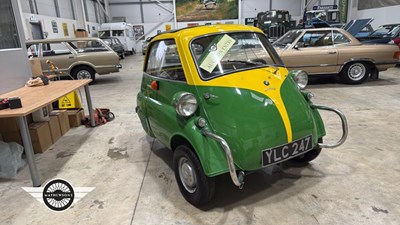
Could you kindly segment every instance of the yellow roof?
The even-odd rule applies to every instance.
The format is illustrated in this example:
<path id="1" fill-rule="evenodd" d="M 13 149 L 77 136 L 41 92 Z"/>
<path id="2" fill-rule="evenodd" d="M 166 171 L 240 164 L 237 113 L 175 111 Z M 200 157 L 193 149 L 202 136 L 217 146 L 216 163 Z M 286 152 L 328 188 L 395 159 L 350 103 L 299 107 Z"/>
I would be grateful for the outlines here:
<path id="1" fill-rule="evenodd" d="M 262 32 L 261 30 L 257 28 L 252 26 L 233 24 L 219 24 L 215 25 L 210 25 L 190 27 L 180 29 L 176 30 L 173 30 L 161 33 L 154 37 L 153 40 L 156 40 L 170 38 L 184 38 L 188 40 L 192 39 L 192 38 L 206 34 L 219 33 L 237 31 L 247 31 Z"/>

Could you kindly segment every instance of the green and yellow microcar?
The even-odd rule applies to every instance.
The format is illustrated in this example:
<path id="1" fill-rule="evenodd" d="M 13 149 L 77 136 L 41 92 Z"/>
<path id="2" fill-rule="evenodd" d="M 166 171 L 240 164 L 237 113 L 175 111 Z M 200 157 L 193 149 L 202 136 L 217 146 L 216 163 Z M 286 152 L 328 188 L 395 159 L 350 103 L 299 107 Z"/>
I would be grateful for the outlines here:
<path id="1" fill-rule="evenodd" d="M 242 189 L 246 172 L 258 170 L 290 159 L 302 162 L 308 162 L 314 159 L 320 154 L 321 148 L 333 148 L 343 143 L 347 136 L 347 124 L 345 116 L 338 110 L 323 106 L 314 105 L 311 100 L 313 94 L 302 91 L 307 84 L 308 76 L 304 71 L 288 71 L 264 34 L 257 28 L 240 25 L 213 25 L 188 28 L 162 33 L 153 38 L 148 47 L 143 69 L 143 77 L 140 91 L 137 96 L 137 106 L 136 111 L 147 134 L 156 138 L 173 151 L 173 165 L 177 182 L 181 192 L 187 201 L 196 206 L 210 201 L 214 194 L 215 186 L 214 177 L 228 172 L 234 184 Z M 326 132 L 318 110 L 327 110 L 335 112 L 341 120 L 343 135 L 336 144 L 321 144 Z"/>

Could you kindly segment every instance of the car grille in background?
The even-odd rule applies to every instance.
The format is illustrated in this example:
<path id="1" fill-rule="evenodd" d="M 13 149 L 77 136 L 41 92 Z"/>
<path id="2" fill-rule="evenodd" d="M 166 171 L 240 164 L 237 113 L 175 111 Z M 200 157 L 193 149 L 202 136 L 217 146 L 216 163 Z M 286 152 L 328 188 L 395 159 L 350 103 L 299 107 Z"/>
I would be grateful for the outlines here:
<path id="1" fill-rule="evenodd" d="M 285 35 L 286 31 L 285 26 L 281 25 L 275 25 L 277 26 L 272 26 L 268 28 L 268 34 L 269 38 L 276 38 L 281 37 L 284 33 Z"/>

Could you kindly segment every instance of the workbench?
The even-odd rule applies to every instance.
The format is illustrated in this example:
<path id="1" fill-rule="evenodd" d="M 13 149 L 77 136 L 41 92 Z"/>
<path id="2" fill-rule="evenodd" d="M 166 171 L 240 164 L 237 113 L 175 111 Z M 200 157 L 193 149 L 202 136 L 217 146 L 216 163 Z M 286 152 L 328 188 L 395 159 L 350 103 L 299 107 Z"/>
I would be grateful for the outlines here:
<path id="1" fill-rule="evenodd" d="M 34 158 L 34 154 L 28 126 L 26 116 L 35 111 L 56 101 L 63 96 L 84 86 L 86 96 L 87 106 L 89 111 L 91 126 L 95 126 L 93 109 L 88 85 L 91 81 L 89 78 L 84 80 L 71 80 L 51 81 L 48 85 L 33 87 L 23 87 L 7 93 L 1 94 L 0 98 L 4 98 L 19 97 L 21 100 L 22 108 L 12 109 L 6 109 L 0 110 L 0 118 L 9 118 L 14 117 L 18 118 L 18 122 L 25 153 L 29 168 L 32 181 L 34 187 L 39 187 L 41 183 Z"/>

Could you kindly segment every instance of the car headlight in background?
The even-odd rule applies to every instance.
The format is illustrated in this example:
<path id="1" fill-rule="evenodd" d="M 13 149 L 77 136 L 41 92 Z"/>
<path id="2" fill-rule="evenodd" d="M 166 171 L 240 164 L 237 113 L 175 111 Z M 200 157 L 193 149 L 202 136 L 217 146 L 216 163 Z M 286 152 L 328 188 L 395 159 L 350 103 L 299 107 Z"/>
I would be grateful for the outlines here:
<path id="1" fill-rule="evenodd" d="M 307 87 L 308 81 L 308 75 L 305 71 L 299 70 L 294 73 L 293 77 L 299 89 L 301 90 L 305 89 L 306 85 Z"/>
<path id="2" fill-rule="evenodd" d="M 184 117 L 188 117 L 193 115 L 196 111 L 198 106 L 198 104 L 197 100 L 193 94 L 185 92 L 186 93 L 182 93 L 176 98 L 175 105 L 177 114 Z"/>

